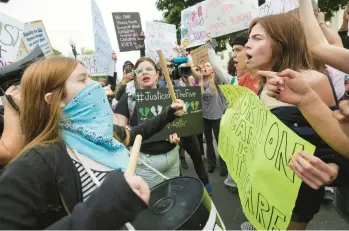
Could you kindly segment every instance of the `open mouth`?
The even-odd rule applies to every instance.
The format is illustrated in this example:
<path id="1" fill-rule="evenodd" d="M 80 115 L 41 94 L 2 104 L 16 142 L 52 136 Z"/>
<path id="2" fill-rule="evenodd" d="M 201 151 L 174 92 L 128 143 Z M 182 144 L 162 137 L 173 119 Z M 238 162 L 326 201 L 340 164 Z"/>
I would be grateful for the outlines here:
<path id="1" fill-rule="evenodd" d="M 247 54 L 246 55 L 247 60 L 249 60 L 253 57 L 251 55 Z"/>
<path id="2" fill-rule="evenodd" d="M 234 60 L 234 66 L 236 67 L 238 64 L 238 62 Z"/>
<path id="3" fill-rule="evenodd" d="M 146 76 L 142 78 L 142 81 L 145 82 L 149 82 L 150 81 L 150 77 Z"/>

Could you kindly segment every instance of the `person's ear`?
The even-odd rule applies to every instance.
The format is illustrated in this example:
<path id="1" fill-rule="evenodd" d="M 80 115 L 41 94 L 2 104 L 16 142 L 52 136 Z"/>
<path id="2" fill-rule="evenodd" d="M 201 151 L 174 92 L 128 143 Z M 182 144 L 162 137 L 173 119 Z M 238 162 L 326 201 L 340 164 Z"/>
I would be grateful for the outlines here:
<path id="1" fill-rule="evenodd" d="M 46 93 L 44 98 L 47 104 L 51 104 L 52 97 L 52 93 L 50 92 L 51 93 Z"/>

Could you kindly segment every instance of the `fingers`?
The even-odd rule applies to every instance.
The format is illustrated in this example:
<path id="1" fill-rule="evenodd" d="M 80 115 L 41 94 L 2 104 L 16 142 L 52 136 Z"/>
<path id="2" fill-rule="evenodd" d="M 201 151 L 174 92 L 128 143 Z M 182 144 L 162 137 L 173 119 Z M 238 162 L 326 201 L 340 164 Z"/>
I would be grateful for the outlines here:
<path id="1" fill-rule="evenodd" d="M 180 141 L 180 139 L 176 133 L 172 134 L 171 134 L 169 138 L 170 143 L 175 144 L 179 143 Z"/>
<path id="2" fill-rule="evenodd" d="M 149 203 L 150 193 L 149 187 L 148 186 L 144 180 L 139 176 L 125 176 L 125 178 L 131 189 L 147 204 Z"/>
<path id="3" fill-rule="evenodd" d="M 318 189 L 323 186 L 331 184 L 336 178 L 338 174 L 338 166 L 334 165 L 334 166 L 325 163 L 320 159 L 316 157 L 303 152 L 299 152 L 297 157 L 292 157 L 289 165 L 292 170 L 307 184 L 314 189 Z"/>
<path id="4" fill-rule="evenodd" d="M 268 71 L 259 71 L 258 70 L 257 75 L 266 77 L 267 78 L 273 78 L 277 77 L 277 73 L 276 72 Z"/>
<path id="5" fill-rule="evenodd" d="M 301 77 L 301 73 L 295 71 L 290 69 L 287 69 L 278 74 L 278 76 L 282 77 L 297 78 Z"/>
<path id="6" fill-rule="evenodd" d="M 344 100 L 339 103 L 340 110 L 339 111 L 335 111 L 332 113 L 333 117 L 341 123 L 345 123 L 349 122 L 349 104 L 348 100 Z"/>
<path id="7" fill-rule="evenodd" d="M 315 172 L 320 179 L 323 184 L 327 185 L 331 183 L 337 178 L 338 172 L 338 168 L 331 166 L 331 165 L 324 162 L 320 159 L 319 158 L 312 155 L 310 155 L 304 152 L 299 152 L 298 154 L 303 158 L 310 161 L 308 162 L 318 170 Z"/>
<path id="8" fill-rule="evenodd" d="M 341 112 L 342 113 L 346 116 L 349 116 L 349 101 L 347 100 L 343 100 L 339 103 L 339 107 Z"/>

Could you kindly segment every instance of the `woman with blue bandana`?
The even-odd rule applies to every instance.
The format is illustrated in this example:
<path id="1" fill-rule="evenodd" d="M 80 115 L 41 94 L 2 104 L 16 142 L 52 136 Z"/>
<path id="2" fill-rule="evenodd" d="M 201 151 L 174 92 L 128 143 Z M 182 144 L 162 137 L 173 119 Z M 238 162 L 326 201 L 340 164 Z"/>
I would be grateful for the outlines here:
<path id="1" fill-rule="evenodd" d="M 21 93 L 20 118 L 24 139 L 24 147 L 14 160 L 6 168 L 0 178 L 0 229 L 119 229 L 127 222 L 132 221 L 138 213 L 147 207 L 150 195 L 149 188 L 142 178 L 134 176 L 128 177 L 124 176 L 122 172 L 127 166 L 129 155 L 124 145 L 113 136 L 115 132 L 128 144 L 132 144 L 136 133 L 148 138 L 162 129 L 165 125 L 173 120 L 175 112 L 184 108 L 184 103 L 178 100 L 156 118 L 135 128 L 130 131 L 113 125 L 113 118 L 111 109 L 103 89 L 98 83 L 90 79 L 84 67 L 75 60 L 62 57 L 56 57 L 33 64 L 25 71 L 21 84 Z"/>

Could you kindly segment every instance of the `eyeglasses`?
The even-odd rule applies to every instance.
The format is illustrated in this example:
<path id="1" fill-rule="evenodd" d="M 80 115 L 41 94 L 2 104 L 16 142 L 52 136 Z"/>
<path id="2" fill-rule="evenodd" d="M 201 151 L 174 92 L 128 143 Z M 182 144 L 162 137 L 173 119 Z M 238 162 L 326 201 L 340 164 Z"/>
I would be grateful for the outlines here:
<path id="1" fill-rule="evenodd" d="M 148 67 L 136 69 L 134 72 L 138 75 L 144 72 L 144 70 L 148 72 L 155 71 L 155 68 L 150 66 L 148 66 Z"/>

